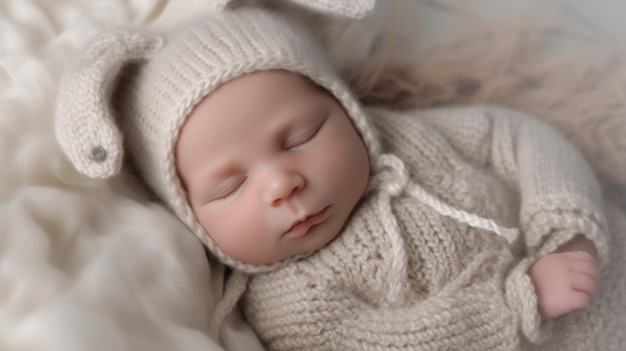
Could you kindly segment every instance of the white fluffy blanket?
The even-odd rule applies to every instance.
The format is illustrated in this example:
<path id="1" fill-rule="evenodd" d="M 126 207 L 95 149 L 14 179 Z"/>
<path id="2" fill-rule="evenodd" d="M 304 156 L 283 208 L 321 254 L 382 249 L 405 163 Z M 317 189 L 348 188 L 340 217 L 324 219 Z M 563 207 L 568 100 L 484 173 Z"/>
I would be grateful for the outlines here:
<path id="1" fill-rule="evenodd" d="M 105 28 L 130 25 L 165 29 L 208 10 L 209 0 L 1 0 L 0 8 L 0 350 L 117 350 L 216 350 L 221 348 L 208 335 L 210 319 L 222 292 L 223 268 L 217 265 L 210 266 L 203 248 L 181 223 L 144 193 L 141 186 L 130 179 L 118 179 L 108 183 L 87 180 L 78 174 L 63 156 L 54 139 L 52 121 L 56 86 L 64 67 L 89 39 Z M 262 347 L 238 314 L 229 317 L 222 339 L 225 349 L 259 351 Z M 359 53 L 358 43 L 353 42 L 335 55 L 345 52 Z M 364 42 L 372 42 L 367 36 L 362 36 Z"/>
<path id="2" fill-rule="evenodd" d="M 1 0 L 0 8 L 0 350 L 151 350 L 217 350 L 221 347 L 208 336 L 210 317 L 221 295 L 223 271 L 217 264 L 210 267 L 202 247 L 180 222 L 144 193 L 141 186 L 128 178 L 105 183 L 87 180 L 76 173 L 60 152 L 52 132 L 52 118 L 56 86 L 63 68 L 87 40 L 104 28 L 121 25 L 143 25 L 166 28 L 207 9 L 207 0 Z M 228 326 L 222 335 L 225 348 L 235 350 L 261 350 L 259 342 L 237 314 L 229 317 Z M 353 32 L 352 39 L 332 48 L 334 55 L 345 63 L 349 55 L 363 54 L 378 28 L 374 25 L 369 27 L 349 28 L 341 33 Z"/>
<path id="3" fill-rule="evenodd" d="M 78 175 L 64 158 L 56 144 L 52 131 L 52 115 L 56 86 L 64 66 L 86 41 L 105 27 L 117 25 L 140 25 L 148 23 L 165 27 L 203 10 L 207 1 L 56 0 L 52 1 L 2 0 L 0 4 L 0 182 L 0 350 L 215 350 L 220 348 L 207 334 L 210 316 L 221 294 L 222 270 L 216 267 L 211 271 L 202 247 L 184 226 L 159 205 L 150 201 L 129 178 L 107 183 L 89 181 Z M 253 350 L 259 347 L 252 334 L 231 318 L 226 338 L 231 348 Z"/>

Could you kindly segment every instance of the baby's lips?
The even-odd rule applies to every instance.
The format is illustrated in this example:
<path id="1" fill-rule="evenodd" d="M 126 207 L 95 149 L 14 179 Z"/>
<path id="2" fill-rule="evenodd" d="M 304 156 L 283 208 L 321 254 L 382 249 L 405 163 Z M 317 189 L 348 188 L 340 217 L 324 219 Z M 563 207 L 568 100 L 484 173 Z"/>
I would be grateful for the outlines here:
<path id="1" fill-rule="evenodd" d="M 323 222 L 327 219 L 328 215 L 327 207 L 322 210 L 316 213 L 305 218 L 305 219 L 294 224 L 285 234 L 291 237 L 299 237 L 304 235 L 314 226 Z"/>

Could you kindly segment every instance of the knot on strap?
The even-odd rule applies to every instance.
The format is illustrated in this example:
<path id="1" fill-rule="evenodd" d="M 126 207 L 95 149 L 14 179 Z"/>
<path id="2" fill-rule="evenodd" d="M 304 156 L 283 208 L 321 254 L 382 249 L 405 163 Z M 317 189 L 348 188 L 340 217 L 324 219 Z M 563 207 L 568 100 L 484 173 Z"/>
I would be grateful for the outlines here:
<path id="1" fill-rule="evenodd" d="M 413 197 L 442 215 L 450 217 L 474 227 L 485 229 L 505 238 L 510 244 L 517 239 L 519 229 L 502 227 L 494 221 L 463 210 L 457 209 L 439 199 L 414 182 L 410 181 L 408 172 L 403 161 L 391 154 L 384 154 L 377 159 L 374 168 L 377 172 L 370 181 L 368 192 L 375 192 L 377 204 L 380 215 L 380 219 L 390 242 L 391 250 L 390 264 L 388 270 L 388 285 L 387 302 L 394 306 L 400 304 L 406 298 L 408 277 L 407 273 L 408 257 L 398 221 L 393 211 L 391 204 L 392 199 L 404 193 Z"/>
<path id="2" fill-rule="evenodd" d="M 369 190 L 374 190 L 381 191 L 388 194 L 392 197 L 400 195 L 408 183 L 409 181 L 409 174 L 404 164 L 404 162 L 394 155 L 388 154 L 383 154 L 377 159 L 375 168 L 379 171 L 370 181 Z"/>

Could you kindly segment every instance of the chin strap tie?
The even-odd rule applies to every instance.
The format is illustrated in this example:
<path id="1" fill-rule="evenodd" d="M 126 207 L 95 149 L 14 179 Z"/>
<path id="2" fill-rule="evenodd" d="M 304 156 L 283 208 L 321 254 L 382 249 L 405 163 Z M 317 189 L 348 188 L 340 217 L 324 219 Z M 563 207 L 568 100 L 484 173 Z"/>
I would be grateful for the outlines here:
<path id="1" fill-rule="evenodd" d="M 234 269 L 226 283 L 224 294 L 217 306 L 213 314 L 210 327 L 210 335 L 216 340 L 220 339 L 219 334 L 227 315 L 233 310 L 245 291 L 250 277 L 248 274 Z"/>
<path id="2" fill-rule="evenodd" d="M 499 225 L 492 220 L 452 207 L 434 196 L 416 183 L 410 181 L 408 172 L 403 161 L 391 154 L 384 154 L 379 157 L 377 165 L 377 173 L 370 182 L 368 192 L 376 191 L 378 196 L 378 206 L 382 223 L 389 238 L 392 250 L 392 258 L 388 271 L 388 286 L 387 301 L 394 306 L 405 300 L 408 289 L 402 282 L 408 281 L 407 272 L 408 258 L 398 222 L 393 213 L 391 205 L 392 199 L 405 192 L 432 208 L 437 212 L 445 216 L 450 217 L 471 226 L 487 230 L 505 238 L 510 243 L 514 242 L 519 234 L 519 230 L 515 228 L 507 228 Z"/>

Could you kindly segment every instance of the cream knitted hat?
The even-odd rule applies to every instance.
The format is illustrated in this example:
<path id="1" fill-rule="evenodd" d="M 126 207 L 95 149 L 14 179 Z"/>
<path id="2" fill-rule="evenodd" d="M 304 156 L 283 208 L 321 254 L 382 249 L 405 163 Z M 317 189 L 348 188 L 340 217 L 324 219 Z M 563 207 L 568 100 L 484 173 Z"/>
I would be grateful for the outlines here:
<path id="1" fill-rule="evenodd" d="M 95 40 L 73 65 L 61 81 L 56 110 L 56 136 L 62 148 L 79 172 L 93 178 L 108 178 L 120 173 L 124 149 L 129 152 L 133 163 L 149 186 L 223 263 L 249 273 L 267 271 L 284 262 L 262 266 L 251 265 L 233 260 L 223 252 L 197 222 L 190 207 L 175 168 L 174 150 L 181 126 L 195 105 L 222 83 L 253 71 L 282 69 L 302 74 L 331 92 L 344 107 L 368 149 L 371 159 L 376 159 L 380 149 L 375 133 L 356 100 L 339 78 L 316 40 L 299 25 L 279 12 L 256 6 L 232 6 L 228 0 L 214 0 L 215 11 L 165 35 L 131 30 L 117 30 L 106 33 Z M 342 1 L 314 0 L 291 0 L 296 4 L 314 11 L 355 18 L 363 17 L 373 10 L 374 0 Z"/>

